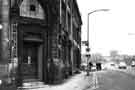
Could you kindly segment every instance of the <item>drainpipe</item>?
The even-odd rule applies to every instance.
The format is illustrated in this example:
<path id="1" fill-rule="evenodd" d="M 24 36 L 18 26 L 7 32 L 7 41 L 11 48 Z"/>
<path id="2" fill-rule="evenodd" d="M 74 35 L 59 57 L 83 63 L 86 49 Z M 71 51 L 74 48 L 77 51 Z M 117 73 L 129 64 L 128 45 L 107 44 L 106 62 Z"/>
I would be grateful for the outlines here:
<path id="1" fill-rule="evenodd" d="M 73 0 L 71 0 L 71 40 L 73 43 Z M 74 57 L 73 54 L 73 50 L 74 48 L 72 43 L 71 52 L 71 57 L 72 69 L 72 75 L 73 73 L 74 66 L 73 57 Z"/>

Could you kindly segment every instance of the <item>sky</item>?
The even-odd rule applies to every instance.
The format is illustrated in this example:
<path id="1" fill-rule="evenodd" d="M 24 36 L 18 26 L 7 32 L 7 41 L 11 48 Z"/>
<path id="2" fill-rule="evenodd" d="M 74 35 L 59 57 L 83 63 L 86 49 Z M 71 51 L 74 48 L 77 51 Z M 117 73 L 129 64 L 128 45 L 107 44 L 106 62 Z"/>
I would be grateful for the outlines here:
<path id="1" fill-rule="evenodd" d="M 89 15 L 89 37 L 91 52 L 89 53 L 102 53 L 102 55 L 107 56 L 108 56 L 110 51 L 113 50 L 118 50 L 119 54 L 122 54 L 135 55 L 135 0 L 77 0 L 79 8 L 82 18 L 83 25 L 82 26 L 82 41 L 87 40 L 87 14 L 95 10 L 102 9 L 109 9 L 109 11 L 101 11 L 93 13 Z M 82 53 L 86 53 L 85 50 L 85 46 L 82 46 Z"/>

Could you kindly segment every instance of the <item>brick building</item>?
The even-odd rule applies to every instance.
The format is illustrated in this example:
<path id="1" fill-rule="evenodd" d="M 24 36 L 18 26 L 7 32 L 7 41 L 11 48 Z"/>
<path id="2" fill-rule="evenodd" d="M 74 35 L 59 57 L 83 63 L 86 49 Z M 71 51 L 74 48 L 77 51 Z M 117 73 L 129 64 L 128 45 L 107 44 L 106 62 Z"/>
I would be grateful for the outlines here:
<path id="1" fill-rule="evenodd" d="M 81 17 L 78 6 L 76 0 L 21 0 L 0 0 L 1 4 L 1 17 L 0 21 L 2 26 L 0 33 L 1 33 L 1 38 L 0 42 L 1 48 L 1 55 L 0 66 L 4 68 L 8 73 L 7 78 L 19 83 L 21 82 L 20 86 L 21 85 L 23 81 L 30 81 L 34 79 L 42 81 L 46 83 L 48 83 L 48 82 L 50 78 L 48 77 L 52 74 L 49 68 L 50 67 L 52 67 L 51 60 L 53 60 L 54 70 L 54 81 L 58 81 L 62 80 L 68 76 L 68 75 L 72 75 L 77 69 L 79 69 L 81 61 L 81 28 L 82 22 Z"/>

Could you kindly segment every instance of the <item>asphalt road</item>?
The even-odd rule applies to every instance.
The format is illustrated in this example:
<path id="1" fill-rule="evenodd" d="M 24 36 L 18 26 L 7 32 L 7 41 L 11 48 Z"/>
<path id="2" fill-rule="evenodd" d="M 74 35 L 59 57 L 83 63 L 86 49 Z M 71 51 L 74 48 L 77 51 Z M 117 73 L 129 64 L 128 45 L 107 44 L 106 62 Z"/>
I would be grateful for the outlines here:
<path id="1" fill-rule="evenodd" d="M 92 88 L 86 89 L 89 90 L 135 90 L 135 76 L 134 76 L 130 74 L 128 74 L 124 72 L 112 70 L 106 70 L 108 71 L 94 73 L 94 79 L 93 77 L 94 81 L 94 84 Z"/>

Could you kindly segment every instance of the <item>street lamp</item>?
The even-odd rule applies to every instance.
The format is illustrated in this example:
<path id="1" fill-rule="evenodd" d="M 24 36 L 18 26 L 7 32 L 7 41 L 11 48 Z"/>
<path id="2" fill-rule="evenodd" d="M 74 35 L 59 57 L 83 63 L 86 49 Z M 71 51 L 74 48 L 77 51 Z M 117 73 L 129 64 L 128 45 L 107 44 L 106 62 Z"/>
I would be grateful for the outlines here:
<path id="1" fill-rule="evenodd" d="M 93 13 L 101 11 L 109 11 L 109 9 L 99 9 L 95 10 L 91 12 L 88 13 L 87 20 L 87 44 L 88 42 L 87 46 L 86 51 L 88 54 L 90 50 L 89 43 L 89 15 L 91 15 Z M 90 57 L 89 56 L 91 55 L 87 55 L 87 68 L 88 70 L 88 61 Z M 87 70 L 87 75 L 89 75 L 89 71 Z"/>
<path id="2" fill-rule="evenodd" d="M 88 13 L 87 20 L 87 35 L 88 33 L 87 37 L 88 43 L 88 48 L 89 46 L 89 15 L 91 15 L 93 13 L 101 11 L 109 11 L 109 9 L 97 9 L 99 10 L 95 10 L 93 11 Z"/>

